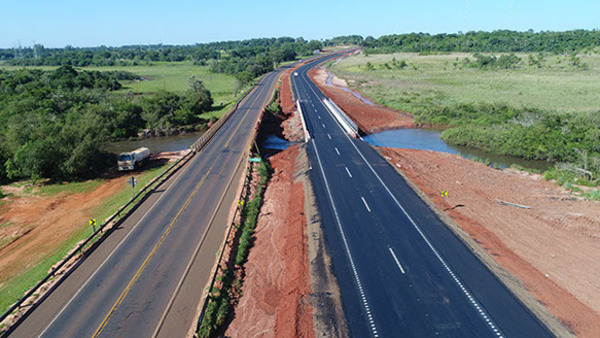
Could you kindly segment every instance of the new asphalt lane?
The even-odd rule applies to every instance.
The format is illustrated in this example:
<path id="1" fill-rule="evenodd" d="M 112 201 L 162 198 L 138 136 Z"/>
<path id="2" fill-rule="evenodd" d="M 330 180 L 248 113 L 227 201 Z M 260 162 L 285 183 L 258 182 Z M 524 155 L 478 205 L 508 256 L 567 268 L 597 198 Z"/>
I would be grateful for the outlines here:
<path id="1" fill-rule="evenodd" d="M 16 337 L 73 337 L 100 336 L 147 337 L 156 336 L 185 337 L 193 326 L 202 291 L 208 279 L 226 228 L 229 211 L 236 198 L 237 184 L 242 176 L 251 136 L 261 110 L 271 97 L 279 72 L 274 72 L 267 75 L 240 105 L 238 110 L 223 126 L 208 145 L 166 183 L 156 189 L 143 205 L 139 208 L 113 233 L 10 334 Z"/>
<path id="2" fill-rule="evenodd" d="M 341 289 L 342 301 L 351 335 L 358 337 L 438 336 L 457 337 L 541 337 L 552 336 L 547 328 L 523 305 L 515 297 L 439 219 L 397 173 L 369 144 L 347 136 L 321 101 L 325 96 L 307 76 L 307 71 L 322 61 L 316 61 L 301 67 L 291 79 L 295 98 L 300 100 L 312 140 L 309 140 L 308 151 L 312 169 L 311 176 L 334 271 Z"/>

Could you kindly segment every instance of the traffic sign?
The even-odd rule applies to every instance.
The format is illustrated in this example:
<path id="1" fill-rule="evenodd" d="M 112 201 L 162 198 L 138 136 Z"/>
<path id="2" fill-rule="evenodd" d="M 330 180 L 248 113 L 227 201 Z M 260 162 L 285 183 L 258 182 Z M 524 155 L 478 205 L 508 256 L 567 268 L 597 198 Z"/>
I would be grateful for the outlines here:
<path id="1" fill-rule="evenodd" d="M 262 159 L 258 157 L 254 158 L 250 158 L 249 161 L 252 162 L 262 162 Z"/>
<path id="2" fill-rule="evenodd" d="M 442 191 L 441 194 L 442 197 L 447 197 L 448 196 L 448 192 L 446 191 Z"/>
<path id="3" fill-rule="evenodd" d="M 89 223 L 91 226 L 95 226 L 96 224 L 96 219 L 89 219 Z"/>
<path id="4" fill-rule="evenodd" d="M 138 181 L 132 176 L 133 177 L 130 177 L 127 181 L 128 184 L 133 188 L 134 188 L 136 184 L 137 186 Z"/>

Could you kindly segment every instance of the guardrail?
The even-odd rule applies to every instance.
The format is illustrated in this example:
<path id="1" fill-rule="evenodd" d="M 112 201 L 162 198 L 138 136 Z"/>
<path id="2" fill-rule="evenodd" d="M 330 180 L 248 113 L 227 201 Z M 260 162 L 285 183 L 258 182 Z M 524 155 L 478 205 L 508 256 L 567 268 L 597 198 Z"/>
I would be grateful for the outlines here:
<path id="1" fill-rule="evenodd" d="M 34 286 L 22 297 L 6 311 L 0 317 L 0 323 L 3 321 L 22 305 L 44 285 L 50 279 L 78 254 L 89 255 L 111 232 L 114 227 L 122 222 L 143 202 L 144 202 L 151 187 L 156 184 L 155 188 L 162 184 L 184 165 L 199 151 L 203 149 L 214 136 L 222 126 L 233 114 L 238 109 L 239 105 L 255 87 L 253 87 L 237 99 L 233 107 L 228 110 L 218 121 L 191 146 L 192 152 L 190 152 L 178 160 L 164 172 L 149 182 L 134 196 L 124 205 L 119 208 L 115 213 L 105 220 L 103 224 L 85 240 L 73 249 L 71 253 L 56 266 L 39 282 Z M 65 277 L 69 275 L 79 264 L 77 263 L 67 270 L 62 276 L 50 289 L 50 291 L 61 283 Z M 117 221 L 109 231 L 103 231 L 115 220 Z M 121 216 L 121 213 L 131 206 L 133 206 L 128 212 Z M 85 250 L 85 247 L 91 243 L 91 246 Z"/>
<path id="2" fill-rule="evenodd" d="M 328 97 L 322 100 L 328 109 L 329 109 L 345 131 L 350 134 L 353 138 L 357 138 L 359 134 L 359 130 L 357 125 L 331 100 Z"/>
<path id="3" fill-rule="evenodd" d="M 309 141 L 311 138 L 311 137 L 308 131 L 307 126 L 305 119 L 300 103 L 299 99 L 297 102 L 296 100 L 296 106 L 297 104 L 299 114 L 300 114 L 302 125 L 304 131 L 304 135 L 305 143 Z"/>
<path id="4" fill-rule="evenodd" d="M 250 163 L 248 159 L 249 153 L 241 159 L 246 161 L 246 176 L 244 180 L 243 187 L 238 200 L 244 203 L 238 203 L 233 215 L 232 220 L 227 230 L 225 238 L 220 248 L 218 257 L 209 283 L 207 289 L 207 294 L 204 298 L 199 316 L 196 325 L 194 333 L 198 332 L 202 323 L 204 316 L 210 300 L 210 295 L 220 268 L 226 246 L 229 241 L 232 227 L 235 225 L 235 220 L 238 214 L 241 213 L 243 206 L 247 202 L 249 189 L 247 189 L 247 185 L 251 176 Z M 257 125 L 250 140 L 255 140 L 257 135 L 260 124 L 265 112 L 266 107 L 263 107 L 257 120 Z M 274 101 L 278 92 L 277 90 L 274 90 L 271 101 L 267 105 Z M 279 85 L 281 82 L 281 76 L 278 80 Z"/>

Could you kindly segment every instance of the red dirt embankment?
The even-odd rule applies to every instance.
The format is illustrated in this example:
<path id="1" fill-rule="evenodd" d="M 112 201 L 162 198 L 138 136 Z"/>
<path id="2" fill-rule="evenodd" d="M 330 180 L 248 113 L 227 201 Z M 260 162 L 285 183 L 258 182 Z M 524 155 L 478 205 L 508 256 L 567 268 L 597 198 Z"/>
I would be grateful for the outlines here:
<path id="1" fill-rule="evenodd" d="M 495 261 L 519 279 L 528 291 L 568 328 L 581 337 L 597 337 L 600 330 L 600 258 L 600 204 L 595 202 L 575 200 L 563 189 L 537 175 L 513 171 L 500 171 L 455 155 L 429 151 L 383 148 L 384 155 L 391 157 L 394 164 L 399 163 L 403 172 L 441 209 L 441 190 L 449 191 L 445 207 L 461 204 L 465 206 L 447 210 L 447 214 L 491 255 Z M 532 209 L 522 209 L 498 204 L 495 199 L 530 206 Z"/>
<path id="2" fill-rule="evenodd" d="M 312 68 L 308 74 L 311 78 L 327 96 L 335 102 L 358 126 L 364 132 L 369 134 L 391 129 L 410 128 L 415 128 L 413 118 L 410 114 L 393 110 L 389 108 L 378 105 L 371 105 L 362 101 L 350 93 L 338 87 L 346 85 L 344 81 L 334 77 L 332 84 L 340 86 L 332 86 L 326 84 L 328 76 L 327 72 L 321 68 Z"/>
<path id="3" fill-rule="evenodd" d="M 285 114 L 290 115 L 296 110 L 295 104 L 292 97 L 290 80 L 290 76 L 291 72 L 295 71 L 296 68 L 285 71 L 281 79 L 281 86 L 279 94 L 279 101 L 283 111 Z"/>
<path id="4" fill-rule="evenodd" d="M 286 118 L 286 120 L 282 122 L 281 126 L 283 129 L 283 134 L 288 141 L 297 142 L 304 140 L 304 136 L 302 126 L 302 122 L 300 117 L 296 110 L 296 105 L 292 98 L 290 78 L 291 71 L 292 73 L 298 67 L 288 70 L 284 73 L 281 79 L 281 86 L 279 96 L 279 103 Z"/>
<path id="5" fill-rule="evenodd" d="M 296 181 L 294 175 L 295 163 L 299 153 L 297 144 L 270 158 L 271 164 L 274 171 L 265 193 L 264 204 L 259 215 L 255 241 L 245 265 L 246 275 L 242 289 L 242 296 L 235 310 L 235 316 L 226 332 L 226 336 L 238 337 L 314 337 L 313 318 L 313 308 L 306 298 L 311 293 L 307 248 L 306 219 L 304 213 L 304 190 L 301 182 Z"/>

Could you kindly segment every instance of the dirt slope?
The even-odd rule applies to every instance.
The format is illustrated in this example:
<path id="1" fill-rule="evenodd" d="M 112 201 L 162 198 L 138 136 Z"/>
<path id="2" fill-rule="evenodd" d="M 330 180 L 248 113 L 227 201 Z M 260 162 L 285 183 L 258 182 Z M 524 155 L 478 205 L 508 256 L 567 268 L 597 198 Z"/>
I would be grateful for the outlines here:
<path id="1" fill-rule="evenodd" d="M 250 252 L 245 268 L 246 274 L 241 299 L 235 311 L 235 317 L 226 331 L 226 336 L 237 337 L 314 337 L 313 320 L 313 309 L 307 298 L 311 291 L 307 251 L 306 220 L 304 213 L 304 191 L 301 182 L 297 182 L 294 176 L 295 161 L 298 156 L 298 144 L 270 158 L 274 172 L 265 194 L 264 204 L 259 215 L 254 245 Z"/>
<path id="2" fill-rule="evenodd" d="M 338 105 L 343 111 L 347 113 L 363 132 L 369 134 L 391 129 L 408 128 L 416 127 L 411 114 L 395 111 L 389 108 L 377 105 L 371 105 L 362 101 L 350 93 L 340 88 L 345 86 L 345 82 L 335 77 L 332 81 L 333 86 L 325 84 L 328 76 L 324 69 L 320 68 L 314 68 L 309 71 L 309 75 L 322 91 Z"/>
<path id="3" fill-rule="evenodd" d="M 500 171 L 455 155 L 429 151 L 382 148 L 385 155 L 391 158 L 394 164 L 400 164 L 403 172 L 441 208 L 441 190 L 449 191 L 445 206 L 465 205 L 445 212 L 486 250 L 503 267 L 518 278 L 532 295 L 566 326 L 581 337 L 595 337 L 600 331 L 600 242 L 600 203 L 575 200 L 565 191 L 540 176 L 513 171 Z M 529 210 L 498 204 L 494 199 L 530 206 Z"/>

